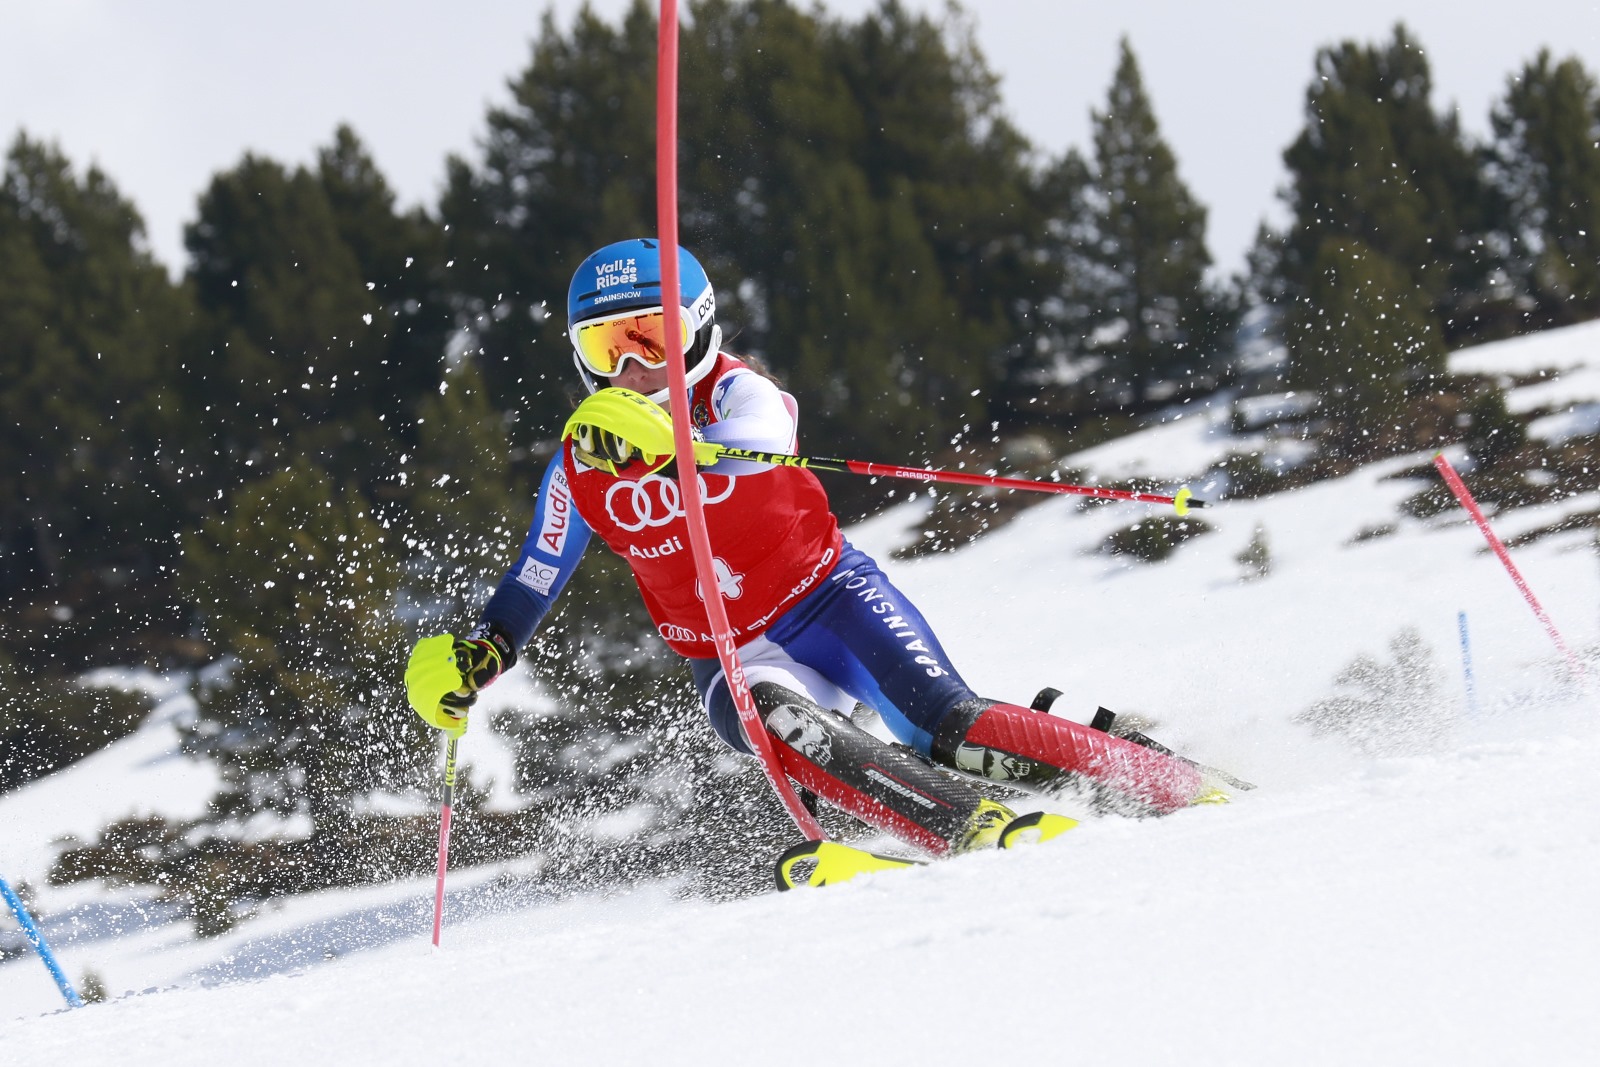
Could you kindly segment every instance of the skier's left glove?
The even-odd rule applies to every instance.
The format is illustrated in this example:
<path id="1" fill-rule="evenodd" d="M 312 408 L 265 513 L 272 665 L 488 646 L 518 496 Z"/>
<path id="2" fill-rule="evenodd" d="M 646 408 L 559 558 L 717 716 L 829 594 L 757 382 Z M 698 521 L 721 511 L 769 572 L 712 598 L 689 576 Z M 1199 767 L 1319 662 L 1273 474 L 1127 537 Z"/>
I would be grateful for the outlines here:
<path id="1" fill-rule="evenodd" d="M 570 442 L 574 458 L 585 465 L 627 480 L 639 480 L 662 469 L 674 459 L 675 443 L 671 418 L 664 409 L 641 394 L 617 387 L 607 387 L 597 391 L 581 402 L 563 429 L 563 440 Z M 715 462 L 719 449 L 703 441 L 698 431 L 691 430 L 696 462 L 706 467 Z"/>
<path id="2" fill-rule="evenodd" d="M 491 627 L 483 627 L 467 637 L 458 639 L 448 633 L 420 640 L 412 651 L 405 674 L 408 702 L 426 723 L 457 737 L 466 731 L 468 710 L 475 703 L 478 693 L 515 662 L 515 651 L 509 639 Z"/>

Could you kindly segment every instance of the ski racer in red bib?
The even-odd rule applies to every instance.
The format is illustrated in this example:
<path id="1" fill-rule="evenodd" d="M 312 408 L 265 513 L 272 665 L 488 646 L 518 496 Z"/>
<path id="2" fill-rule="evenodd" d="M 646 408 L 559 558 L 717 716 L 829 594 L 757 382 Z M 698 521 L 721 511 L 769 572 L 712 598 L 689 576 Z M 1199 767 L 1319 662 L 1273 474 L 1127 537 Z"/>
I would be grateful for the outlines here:
<path id="1" fill-rule="evenodd" d="M 410 704 L 430 725 L 459 735 L 477 693 L 513 663 L 559 595 L 594 537 L 628 562 L 656 630 L 671 649 L 687 658 L 712 727 L 733 749 L 751 753 L 715 652 L 703 597 L 722 595 L 750 690 L 787 776 L 823 800 L 937 856 L 1006 842 L 1021 827 L 1050 836 L 1074 824 L 1062 815 L 1022 819 L 945 770 L 1042 793 L 1074 780 L 1141 812 L 1168 812 L 1217 795 L 1197 766 L 1135 738 L 980 696 L 966 685 L 926 619 L 871 558 L 845 540 L 817 476 L 800 467 L 725 460 L 698 469 L 717 587 L 707 591 L 696 572 L 669 448 L 652 453 L 617 432 L 616 411 L 670 427 L 659 245 L 637 238 L 605 246 L 580 263 L 569 288 L 568 321 L 577 372 L 591 394 L 573 415 L 540 485 L 525 543 L 467 635 L 426 637 L 413 651 L 406 676 Z M 794 454 L 798 443 L 798 405 L 771 379 L 722 349 L 713 288 L 698 260 L 678 250 L 683 309 L 676 343 L 684 353 L 691 417 L 702 440 L 753 451 Z M 849 716 L 859 703 L 872 708 L 905 750 L 857 727 Z"/>

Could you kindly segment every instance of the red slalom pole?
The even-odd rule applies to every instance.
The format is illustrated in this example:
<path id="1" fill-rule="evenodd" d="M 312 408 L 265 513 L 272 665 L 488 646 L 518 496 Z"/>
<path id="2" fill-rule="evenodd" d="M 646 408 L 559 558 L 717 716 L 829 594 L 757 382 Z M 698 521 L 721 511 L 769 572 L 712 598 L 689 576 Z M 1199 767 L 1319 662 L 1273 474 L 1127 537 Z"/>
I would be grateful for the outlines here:
<path id="1" fill-rule="evenodd" d="M 441 810 L 440 833 L 437 864 L 435 901 L 432 942 L 435 948 L 440 947 L 446 873 L 448 865 L 448 849 L 452 815 L 453 793 L 455 783 L 458 737 L 453 735 L 447 740 L 443 798 Z"/>
<path id="2" fill-rule="evenodd" d="M 1458 501 L 1471 516 L 1538 619 L 1542 623 L 1558 650 L 1562 653 L 1573 673 L 1581 679 L 1586 677 L 1582 665 L 1568 648 L 1561 635 L 1511 559 L 1505 546 L 1491 528 L 1486 517 L 1461 478 L 1441 451 L 1434 458 L 1434 464 Z"/>
<path id="3" fill-rule="evenodd" d="M 693 464 L 681 464 L 677 477 L 692 551 L 717 652 L 742 728 L 778 798 L 809 841 L 821 840 L 824 836 L 814 816 L 806 809 L 784 773 L 770 737 L 754 703 L 737 652 L 737 646 L 715 574 L 709 534 L 705 524 L 698 472 Z M 662 0 L 659 27 L 657 113 L 657 199 L 658 233 L 661 244 L 662 292 L 666 337 L 677 336 L 681 311 L 678 255 L 677 158 L 678 13 L 675 0 Z M 677 455 L 694 455 L 684 354 L 672 345 L 667 345 L 670 406 Z"/>

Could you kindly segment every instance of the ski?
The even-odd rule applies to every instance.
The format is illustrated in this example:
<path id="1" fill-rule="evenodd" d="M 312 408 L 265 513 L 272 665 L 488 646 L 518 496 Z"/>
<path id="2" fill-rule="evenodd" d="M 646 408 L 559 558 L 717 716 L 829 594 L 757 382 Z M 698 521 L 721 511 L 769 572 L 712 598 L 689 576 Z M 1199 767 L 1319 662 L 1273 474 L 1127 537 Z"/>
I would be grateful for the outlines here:
<path id="1" fill-rule="evenodd" d="M 862 874 L 924 865 L 924 861 L 884 855 L 827 840 L 806 841 L 785 851 L 778 859 L 774 870 L 777 887 L 781 892 L 803 885 L 820 887 L 850 880 Z"/>
<path id="2" fill-rule="evenodd" d="M 875 853 L 837 842 L 818 840 L 804 842 L 789 849 L 780 856 L 775 866 L 775 878 L 778 889 L 782 891 L 804 886 L 823 886 L 851 880 L 859 875 L 928 865 L 928 861 Z M 1077 826 L 1076 820 L 1054 813 L 1039 811 L 1018 816 L 1006 825 L 997 842 L 997 847 L 1006 848 L 1047 841 Z"/>

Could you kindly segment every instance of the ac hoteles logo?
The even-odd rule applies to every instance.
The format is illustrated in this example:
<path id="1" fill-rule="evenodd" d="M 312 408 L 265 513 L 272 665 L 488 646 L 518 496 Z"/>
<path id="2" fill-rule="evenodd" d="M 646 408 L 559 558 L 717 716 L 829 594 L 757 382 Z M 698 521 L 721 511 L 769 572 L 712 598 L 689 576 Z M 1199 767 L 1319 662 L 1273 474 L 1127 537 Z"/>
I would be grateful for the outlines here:
<path id="1" fill-rule="evenodd" d="M 524 565 L 517 575 L 517 581 L 542 594 L 549 595 L 559 576 L 560 572 L 558 567 L 541 563 L 531 558 L 525 561 Z"/>
<path id="2" fill-rule="evenodd" d="M 621 529 L 627 532 L 638 532 L 648 527 L 661 527 L 684 515 L 680 490 L 675 480 L 657 475 L 650 475 L 638 481 L 618 480 L 607 489 L 605 499 L 606 514 Z M 706 475 L 699 475 L 699 482 L 703 504 L 708 507 L 722 502 L 733 494 L 737 477 L 727 477 L 725 486 L 715 493 L 709 490 Z"/>

